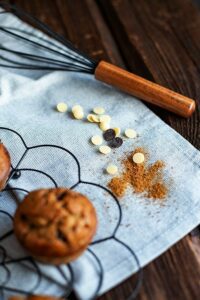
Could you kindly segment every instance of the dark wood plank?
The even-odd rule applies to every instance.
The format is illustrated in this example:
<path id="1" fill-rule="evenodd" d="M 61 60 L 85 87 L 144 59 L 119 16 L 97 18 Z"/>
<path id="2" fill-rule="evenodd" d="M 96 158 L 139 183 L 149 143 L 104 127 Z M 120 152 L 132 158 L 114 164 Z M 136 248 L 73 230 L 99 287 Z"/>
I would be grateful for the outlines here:
<path id="1" fill-rule="evenodd" d="M 121 67 L 125 68 L 124 62 L 121 57 L 117 44 L 116 44 L 111 32 L 105 21 L 103 16 L 102 15 L 96 2 L 92 0 L 85 0 L 86 3 L 90 12 L 90 14 L 95 23 L 103 44 L 104 44 L 105 50 L 108 56 L 108 61 L 112 62 L 113 64 L 117 64 Z"/>
<path id="2" fill-rule="evenodd" d="M 70 40 L 75 46 L 96 59 L 103 59 L 108 60 L 114 63 L 118 62 L 123 67 L 123 63 L 117 49 L 111 34 L 100 14 L 96 4 L 90 0 L 84 0 L 82 1 L 78 0 L 74 1 L 68 0 L 58 0 L 52 1 L 46 0 L 40 1 L 34 0 L 30 1 L 22 0 L 10 1 L 23 8 L 28 12 L 34 15 L 42 21 L 49 25 L 53 30 Z M 112 48 L 108 45 L 112 43 Z M 105 40 L 101 37 L 106 36 Z M 96 22 L 97 18 L 99 22 Z"/>
<path id="3" fill-rule="evenodd" d="M 196 7 L 191 2 L 186 0 L 164 1 L 155 0 L 151 1 L 142 0 L 138 1 L 107 0 L 98 0 L 103 12 L 107 17 L 107 21 L 113 32 L 127 66 L 127 68 L 136 73 L 181 93 L 195 99 L 198 105 L 196 112 L 193 116 L 187 120 L 179 118 L 170 113 L 157 110 L 156 111 L 163 119 L 200 150 L 200 128 L 199 124 L 200 116 L 200 112 L 199 108 L 200 104 L 200 84 L 199 80 L 200 72 L 199 66 L 200 58 L 200 46 L 198 42 L 200 39 L 200 13 Z M 137 57 L 139 65 L 136 65 L 134 53 L 137 53 Z"/>
<path id="4" fill-rule="evenodd" d="M 100 0 L 98 2 L 112 31 L 126 64 L 127 68 L 137 74 L 159 83 L 196 99 L 198 103 L 198 108 L 196 113 L 191 119 L 185 120 L 159 110 L 155 110 L 163 119 L 191 142 L 198 148 L 200 148 L 200 128 L 199 124 L 200 118 L 199 110 L 200 96 L 199 72 L 200 54 L 198 41 L 200 40 L 200 14 L 190 1 L 146 1 L 142 0 L 138 1 L 110 1 Z M 188 237 L 184 239 L 155 261 L 146 267 L 144 273 L 146 279 L 142 290 L 138 299 L 198 299 L 200 291 L 200 283 L 196 281 L 193 287 L 190 278 L 199 278 L 200 265 L 199 262 L 199 250 L 200 244 L 199 237 Z M 133 286 L 134 278 L 125 283 L 120 287 L 130 291 L 131 281 Z M 118 294 L 118 288 L 106 295 L 108 298 Z M 181 262 L 181 257 L 185 258 L 183 261 L 187 267 L 184 271 Z M 169 261 L 173 258 L 174 264 L 170 266 Z M 185 274 L 182 276 L 177 274 Z"/>
<path id="5" fill-rule="evenodd" d="M 44 0 L 40 1 L 36 0 L 29 1 L 23 0 L 16 0 L 15 2 L 48 24 L 56 31 L 63 35 L 89 54 L 96 58 L 106 59 L 121 66 L 125 65 L 127 68 L 140 75 L 164 85 L 191 97 L 199 99 L 199 68 L 200 64 L 199 55 L 199 13 L 190 0 L 156 0 L 148 1 L 142 0 L 138 1 L 118 0 L 114 1 L 106 0 L 97 1 L 89 0 Z M 188 236 L 174 246 L 168 251 L 146 267 L 144 271 L 145 280 L 141 292 L 137 299 L 146 300 L 194 300 L 199 299 L 200 289 L 200 242 L 198 229 L 192 236 Z M 167 122 L 184 136 L 199 149 L 200 143 L 200 130 L 199 126 L 200 116 L 199 111 L 189 120 L 182 119 L 156 109 L 155 111 Z M 114 299 L 124 300 L 131 293 L 135 280 L 134 275 L 123 284 L 102 296 L 100 299 Z"/>
<path id="6" fill-rule="evenodd" d="M 164 254 L 144 268 L 144 280 L 142 288 L 136 300 L 179 300 L 199 300 L 200 284 L 200 273 L 199 254 L 198 257 L 194 255 L 194 245 L 191 241 L 189 236 L 188 236 L 174 246 Z M 130 294 L 135 282 L 136 277 L 132 275 L 132 277 L 119 286 L 110 291 L 98 299 L 102 300 L 119 299 L 127 299 Z M 197 242 L 198 247 L 199 249 L 200 244 Z"/>

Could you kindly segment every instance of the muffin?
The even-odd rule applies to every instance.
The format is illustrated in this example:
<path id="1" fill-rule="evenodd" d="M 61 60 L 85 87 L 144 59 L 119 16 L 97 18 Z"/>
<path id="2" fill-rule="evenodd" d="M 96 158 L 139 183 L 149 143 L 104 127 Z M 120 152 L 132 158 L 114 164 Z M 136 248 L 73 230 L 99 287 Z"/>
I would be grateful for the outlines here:
<path id="1" fill-rule="evenodd" d="M 5 187 L 6 183 L 7 180 L 9 175 L 11 166 L 11 162 L 9 153 L 6 148 L 1 142 L 0 145 L 0 192 Z"/>
<path id="2" fill-rule="evenodd" d="M 25 198 L 23 202 L 19 205 L 14 217 L 14 231 L 18 239 L 27 251 L 38 260 L 44 263 L 57 265 L 70 262 L 80 256 L 90 243 L 96 231 L 97 223 L 97 219 L 95 209 L 87 197 L 79 193 L 63 188 L 56 188 L 54 189 L 42 189 L 31 192 Z"/>
<path id="3" fill-rule="evenodd" d="M 35 295 L 31 295 L 33 296 L 13 296 L 8 299 L 11 300 L 62 300 L 61 298 L 57 298 L 52 296 L 47 296 L 37 295 L 39 296 Z"/>

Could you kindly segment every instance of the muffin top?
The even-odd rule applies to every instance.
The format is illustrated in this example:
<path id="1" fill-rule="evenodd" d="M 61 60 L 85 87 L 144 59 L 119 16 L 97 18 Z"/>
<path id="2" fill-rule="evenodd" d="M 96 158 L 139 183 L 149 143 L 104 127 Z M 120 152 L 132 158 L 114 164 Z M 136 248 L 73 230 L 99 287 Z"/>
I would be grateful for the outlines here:
<path id="1" fill-rule="evenodd" d="M 87 247 L 91 240 L 96 230 L 97 223 L 96 212 L 91 202 L 82 194 L 63 188 L 56 188 L 54 189 L 42 189 L 31 192 L 26 196 L 23 202 L 19 205 L 14 218 L 14 231 L 19 240 L 22 244 L 32 255 L 49 258 L 60 258 L 72 255 L 78 251 Z"/>

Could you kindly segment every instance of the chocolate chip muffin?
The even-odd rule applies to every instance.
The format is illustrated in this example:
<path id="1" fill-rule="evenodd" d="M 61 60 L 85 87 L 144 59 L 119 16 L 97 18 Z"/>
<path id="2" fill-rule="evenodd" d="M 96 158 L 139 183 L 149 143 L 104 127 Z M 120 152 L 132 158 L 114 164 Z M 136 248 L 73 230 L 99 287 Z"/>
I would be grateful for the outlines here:
<path id="1" fill-rule="evenodd" d="M 30 254 L 40 261 L 46 263 L 58 265 L 58 264 L 67 263 L 77 258 L 87 247 L 96 231 L 97 223 L 97 219 L 95 209 L 87 197 L 79 193 L 63 188 L 56 188 L 54 189 L 42 189 L 34 191 L 28 194 L 18 208 L 14 217 L 14 230 L 18 239 Z"/>
<path id="2" fill-rule="evenodd" d="M 57 298 L 52 296 L 44 296 L 40 295 L 36 296 L 37 295 L 34 295 L 30 296 L 13 296 L 8 299 L 11 300 L 62 300 L 61 298 Z"/>
<path id="3" fill-rule="evenodd" d="M 11 166 L 11 162 L 9 153 L 6 148 L 1 142 L 0 145 L 0 191 L 5 187 L 6 183 L 7 180 L 9 175 Z"/>

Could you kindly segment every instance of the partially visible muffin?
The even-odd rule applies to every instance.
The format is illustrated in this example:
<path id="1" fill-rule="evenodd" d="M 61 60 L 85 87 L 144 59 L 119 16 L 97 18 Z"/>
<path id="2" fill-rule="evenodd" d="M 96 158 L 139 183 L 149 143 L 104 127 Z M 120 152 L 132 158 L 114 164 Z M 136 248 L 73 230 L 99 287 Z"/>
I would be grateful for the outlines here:
<path id="1" fill-rule="evenodd" d="M 40 295 L 36 296 L 37 295 L 34 295 L 30 296 L 12 296 L 8 299 L 11 300 L 61 300 L 63 299 L 59 298 L 51 296 L 44 296 Z"/>
<path id="2" fill-rule="evenodd" d="M 6 183 L 7 180 L 10 172 L 11 166 L 11 161 L 9 153 L 5 146 L 4 147 L 3 143 L 0 143 L 0 192 L 5 187 Z"/>
<path id="3" fill-rule="evenodd" d="M 40 261 L 46 263 L 58 265 L 58 264 L 67 263 L 77 258 L 85 250 L 95 234 L 97 225 L 97 219 L 95 209 L 87 197 L 79 193 L 63 188 L 56 188 L 54 189 L 42 189 L 34 191 L 28 194 L 18 208 L 14 217 L 14 230 L 18 239 L 30 254 Z"/>

